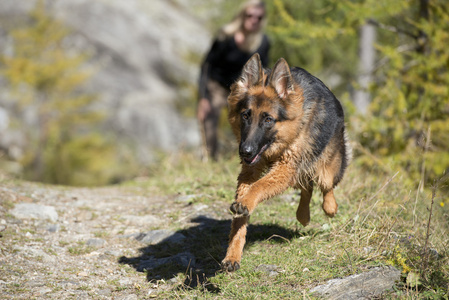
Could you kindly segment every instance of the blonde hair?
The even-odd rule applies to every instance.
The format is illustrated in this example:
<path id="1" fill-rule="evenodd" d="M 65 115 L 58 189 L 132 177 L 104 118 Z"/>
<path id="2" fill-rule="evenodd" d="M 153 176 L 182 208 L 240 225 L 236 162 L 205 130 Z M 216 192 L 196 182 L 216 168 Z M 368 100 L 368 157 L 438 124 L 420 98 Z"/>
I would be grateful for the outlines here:
<path id="1" fill-rule="evenodd" d="M 246 16 L 246 12 L 248 8 L 253 7 L 262 7 L 266 14 L 265 2 L 258 0 L 249 0 L 241 5 L 240 10 L 230 23 L 224 25 L 219 31 L 218 38 L 223 39 L 231 37 L 235 35 L 239 31 L 243 30 L 243 27 Z M 245 40 L 241 48 L 243 50 L 250 53 L 254 52 L 258 49 L 262 42 L 263 36 L 263 30 L 266 25 L 266 18 L 264 17 L 261 21 L 259 29 L 257 32 L 250 33 L 245 36 Z"/>

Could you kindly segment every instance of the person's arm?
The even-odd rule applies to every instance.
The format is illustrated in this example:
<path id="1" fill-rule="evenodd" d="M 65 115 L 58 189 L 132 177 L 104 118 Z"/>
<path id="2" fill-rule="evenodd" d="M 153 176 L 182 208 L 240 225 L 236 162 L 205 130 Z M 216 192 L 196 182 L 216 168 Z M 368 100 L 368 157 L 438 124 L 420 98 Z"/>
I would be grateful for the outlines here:
<path id="1" fill-rule="evenodd" d="M 210 76 L 211 69 L 213 69 L 213 66 L 217 64 L 217 62 L 220 58 L 225 50 L 225 42 L 215 39 L 211 47 L 211 48 L 206 56 L 204 61 L 201 66 L 199 85 L 199 98 L 208 98 L 207 87 L 207 83 Z"/>
<path id="2" fill-rule="evenodd" d="M 199 85 L 199 100 L 197 110 L 197 116 L 198 120 L 203 121 L 210 111 L 211 109 L 210 96 L 207 87 L 207 83 L 210 77 L 211 66 L 214 65 L 221 56 L 224 51 L 225 43 L 222 41 L 215 39 L 201 67 Z"/>

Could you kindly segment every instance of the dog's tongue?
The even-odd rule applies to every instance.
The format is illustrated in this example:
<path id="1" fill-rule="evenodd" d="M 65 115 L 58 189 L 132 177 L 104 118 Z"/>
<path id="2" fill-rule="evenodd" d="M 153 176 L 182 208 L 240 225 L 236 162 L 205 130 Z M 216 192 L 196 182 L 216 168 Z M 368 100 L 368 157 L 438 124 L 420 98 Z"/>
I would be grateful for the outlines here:
<path id="1" fill-rule="evenodd" d="M 256 155 L 250 163 L 251 164 L 253 164 L 255 161 L 256 163 L 256 161 L 260 155 L 260 153 Z"/>
<path id="2" fill-rule="evenodd" d="M 268 145 L 264 145 L 256 156 L 250 161 L 245 159 L 248 164 L 250 164 L 250 165 L 255 163 L 259 159 L 261 154 L 266 150 L 267 146 Z"/>

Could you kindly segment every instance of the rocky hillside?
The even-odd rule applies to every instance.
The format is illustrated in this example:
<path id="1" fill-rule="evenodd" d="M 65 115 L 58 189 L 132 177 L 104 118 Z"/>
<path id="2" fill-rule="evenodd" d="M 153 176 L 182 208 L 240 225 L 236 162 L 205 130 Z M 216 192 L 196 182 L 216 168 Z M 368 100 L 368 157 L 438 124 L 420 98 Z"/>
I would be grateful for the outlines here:
<path id="1" fill-rule="evenodd" d="M 196 9 L 185 1 L 146 0 L 61 0 L 55 1 L 47 0 L 46 4 L 49 12 L 73 31 L 67 41 L 72 49 L 87 52 L 91 55 L 90 68 L 96 70 L 85 91 L 101 97 L 97 109 L 107 113 L 107 119 L 103 125 L 105 129 L 113 131 L 120 140 L 135 143 L 139 159 L 144 162 L 152 158 L 148 148 L 157 148 L 165 150 L 174 150 L 181 146 L 194 146 L 199 144 L 200 140 L 196 121 L 181 116 L 175 109 L 174 101 L 193 98 L 199 70 L 198 64 L 210 43 L 210 35 L 203 21 L 189 12 Z M 28 14 L 36 4 L 36 0 L 23 1 L 3 0 L 0 4 L 0 16 L 3 28 L 0 32 L 0 52 L 4 54 L 11 50 L 11 40 L 6 29 L 26 20 Z M 10 102 L 14 100 L 3 91 L 0 95 L 0 125 L 1 147 L 20 154 L 20 148 L 26 147 L 26 143 L 20 132 L 11 130 L 9 123 L 11 117 Z M 29 116 L 28 123 L 32 126 L 33 116 Z M 0 77 L 0 83 L 4 88 L 5 82 Z"/>

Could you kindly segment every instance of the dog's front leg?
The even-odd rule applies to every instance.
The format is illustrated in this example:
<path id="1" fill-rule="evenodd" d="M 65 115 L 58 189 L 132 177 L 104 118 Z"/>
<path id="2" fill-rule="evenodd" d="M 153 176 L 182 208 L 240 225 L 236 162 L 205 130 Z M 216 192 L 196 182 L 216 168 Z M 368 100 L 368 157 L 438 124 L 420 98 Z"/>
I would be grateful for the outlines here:
<path id="1" fill-rule="evenodd" d="M 250 167 L 250 166 L 243 164 L 241 172 L 238 177 L 238 183 L 235 198 L 235 202 L 231 204 L 230 210 L 234 215 L 239 216 L 239 215 L 248 216 L 250 212 L 246 208 L 241 205 L 241 201 L 245 196 L 248 192 L 253 184 L 257 182 L 260 178 L 262 174 L 264 169 L 263 165 L 254 166 Z"/>
<path id="2" fill-rule="evenodd" d="M 258 180 L 256 178 L 260 177 L 262 172 L 245 173 L 245 167 L 239 177 L 239 183 L 236 195 L 236 201 L 231 206 L 231 210 L 235 215 L 232 224 L 229 244 L 226 256 L 222 262 L 223 269 L 226 271 L 235 271 L 239 269 L 243 250 L 246 240 L 247 227 L 250 215 L 258 203 L 281 193 L 287 189 L 292 184 L 295 174 L 295 169 L 286 164 L 279 164 L 274 167 L 263 177 Z"/>
<path id="3" fill-rule="evenodd" d="M 249 216 L 239 216 L 233 218 L 232 222 L 231 229 L 229 244 L 226 255 L 222 262 L 222 266 L 224 270 L 229 272 L 236 271 L 240 268 L 240 264 L 242 253 L 246 240 L 247 227 L 249 219 Z"/>
<path id="4" fill-rule="evenodd" d="M 242 253 L 246 240 L 246 235 L 249 216 L 242 211 L 239 212 L 236 208 L 236 204 L 238 200 L 243 198 L 250 188 L 260 177 L 263 171 L 263 166 L 254 167 L 250 167 L 246 165 L 242 165 L 242 170 L 238 177 L 238 183 L 235 197 L 236 201 L 232 204 L 230 209 L 235 215 L 232 221 L 231 230 L 229 237 L 229 244 L 226 256 L 222 262 L 223 270 L 230 272 L 239 270 Z"/>
<path id="5" fill-rule="evenodd" d="M 280 194 L 295 183 L 296 169 L 294 164 L 284 163 L 278 163 L 270 169 L 270 170 L 266 175 L 241 189 L 243 192 L 241 194 L 237 193 L 236 201 L 231 206 L 231 211 L 238 216 L 239 215 L 247 216 L 251 214 L 257 205 L 261 202 Z"/>

